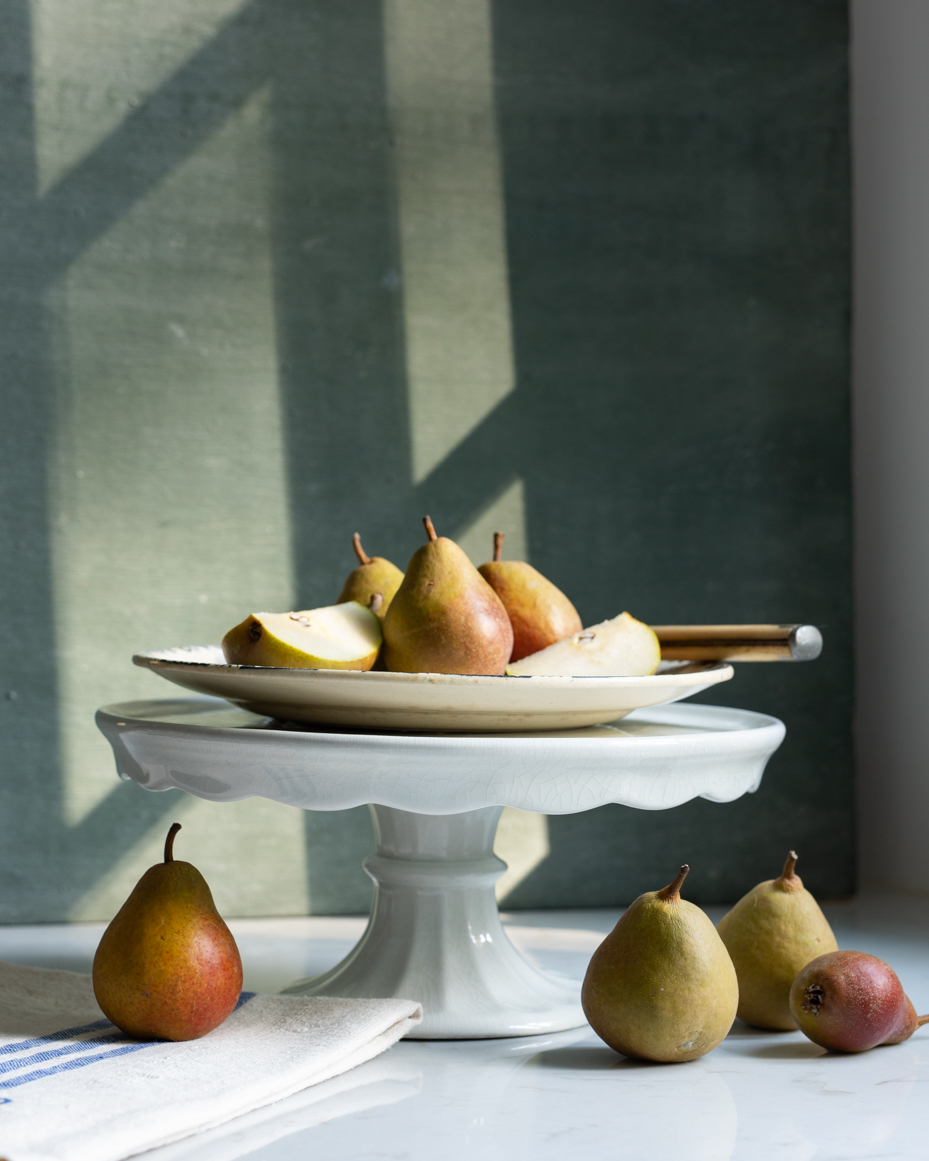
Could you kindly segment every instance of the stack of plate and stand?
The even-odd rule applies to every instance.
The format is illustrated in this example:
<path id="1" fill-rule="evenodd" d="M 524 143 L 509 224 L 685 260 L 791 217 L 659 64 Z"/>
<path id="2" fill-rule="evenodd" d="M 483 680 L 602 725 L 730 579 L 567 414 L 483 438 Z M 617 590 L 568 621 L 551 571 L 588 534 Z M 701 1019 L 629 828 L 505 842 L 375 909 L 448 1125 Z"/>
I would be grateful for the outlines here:
<path id="1" fill-rule="evenodd" d="M 506 867 L 493 853 L 495 831 L 503 806 L 552 815 L 581 812 L 610 802 L 650 810 L 671 808 L 698 796 L 723 803 L 757 789 L 767 760 L 783 740 L 785 726 L 773 716 L 714 706 L 682 704 L 680 700 L 734 676 L 729 664 L 663 664 L 656 676 L 634 678 L 481 677 L 229 666 L 216 645 L 142 653 L 134 661 L 200 696 L 124 703 L 100 709 L 96 721 L 113 748 L 119 774 L 154 792 L 174 787 L 218 803 L 260 796 L 307 810 L 341 810 L 369 803 L 378 846 L 363 864 L 376 885 L 369 924 L 357 947 L 330 972 L 292 984 L 287 991 L 295 994 L 416 998 L 426 1014 L 415 1035 L 427 1039 L 523 1036 L 574 1028 L 584 1023 L 577 981 L 540 971 L 513 947 L 500 924 L 493 886 Z"/>

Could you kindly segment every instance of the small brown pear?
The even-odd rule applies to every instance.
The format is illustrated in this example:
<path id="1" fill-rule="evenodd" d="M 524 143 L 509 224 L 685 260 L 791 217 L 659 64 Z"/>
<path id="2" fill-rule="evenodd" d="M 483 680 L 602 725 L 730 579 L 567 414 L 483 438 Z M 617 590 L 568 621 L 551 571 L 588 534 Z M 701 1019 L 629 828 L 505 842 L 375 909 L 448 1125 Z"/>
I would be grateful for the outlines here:
<path id="1" fill-rule="evenodd" d="M 739 981 L 738 1018 L 753 1026 L 773 1030 L 792 1030 L 797 1026 L 789 1004 L 791 986 L 798 972 L 813 959 L 837 949 L 837 942 L 829 924 L 815 900 L 795 872 L 797 854 L 791 850 L 779 878 L 760 883 L 743 897 L 719 922 L 717 929 L 731 956 Z"/>
<path id="2" fill-rule="evenodd" d="M 368 556 L 362 546 L 359 533 L 355 532 L 353 536 L 353 547 L 360 564 L 348 576 L 336 604 L 356 601 L 383 619 L 396 592 L 402 583 L 404 574 L 386 558 Z"/>
<path id="3" fill-rule="evenodd" d="M 201 1037 L 223 1022 L 234 1009 L 241 993 L 243 973 L 240 957 L 233 936 L 217 911 L 209 887 L 198 870 L 190 863 L 173 860 L 173 842 L 181 824 L 172 824 L 165 843 L 164 862 L 147 870 L 102 936 L 94 958 L 92 976 L 95 996 L 102 1011 L 120 1029 L 137 1038 L 182 1041 Z"/>
<path id="4" fill-rule="evenodd" d="M 482 675 L 503 675 L 512 650 L 513 631 L 503 604 L 460 547 L 450 539 L 437 536 L 430 517 L 425 516 L 424 523 L 429 539 L 411 558 L 404 577 L 383 621 L 384 644 L 382 654 L 385 668 L 392 671 Z"/>
<path id="5" fill-rule="evenodd" d="M 626 1056 L 661 1062 L 681 1062 L 695 1059 L 714 1049 L 728 1033 L 737 1014 L 738 990 L 733 964 L 711 921 L 701 909 L 680 898 L 680 888 L 690 868 L 684 864 L 673 881 L 662 890 L 645 893 L 633 902 L 592 956 L 582 988 L 582 1006 L 593 1029 L 610 1047 Z"/>
<path id="6" fill-rule="evenodd" d="M 577 611 L 565 594 L 527 562 L 501 560 L 504 533 L 495 531 L 493 560 L 480 566 L 479 572 L 495 591 L 505 607 L 513 628 L 514 642 L 510 661 L 514 662 L 539 651 L 581 630 L 583 626 Z"/>

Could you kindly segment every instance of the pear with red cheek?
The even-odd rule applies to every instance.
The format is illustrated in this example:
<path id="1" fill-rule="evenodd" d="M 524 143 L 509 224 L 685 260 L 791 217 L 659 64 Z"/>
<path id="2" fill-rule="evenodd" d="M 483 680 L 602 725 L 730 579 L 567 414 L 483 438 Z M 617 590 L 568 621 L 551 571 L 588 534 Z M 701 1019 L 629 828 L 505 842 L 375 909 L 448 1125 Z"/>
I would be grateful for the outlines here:
<path id="1" fill-rule="evenodd" d="M 836 951 L 823 955 L 812 961 L 797 974 L 790 991 L 790 1009 L 799 1027 L 809 1039 L 827 1049 L 847 1053 L 866 1051 L 876 1046 L 898 1044 L 906 1040 L 923 1024 L 929 1022 L 929 1015 L 918 1017 L 893 970 L 883 960 L 865 953 L 850 951 Z"/>

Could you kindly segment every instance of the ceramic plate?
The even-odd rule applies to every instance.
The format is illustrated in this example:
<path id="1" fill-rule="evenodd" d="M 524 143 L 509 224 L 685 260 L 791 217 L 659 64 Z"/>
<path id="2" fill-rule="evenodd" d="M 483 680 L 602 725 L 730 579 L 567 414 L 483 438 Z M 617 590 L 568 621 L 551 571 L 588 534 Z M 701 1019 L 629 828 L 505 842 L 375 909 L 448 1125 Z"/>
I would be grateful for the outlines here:
<path id="1" fill-rule="evenodd" d="M 435 730 L 474 733 L 480 732 L 569 729 L 617 720 L 636 709 L 675 702 L 733 677 L 733 667 L 724 663 L 663 663 L 658 674 L 645 677 L 505 677 L 299 669 L 228 665 L 218 645 L 169 648 L 135 655 L 134 662 L 195 693 L 216 695 L 252 712 L 282 720 L 370 729 Z"/>

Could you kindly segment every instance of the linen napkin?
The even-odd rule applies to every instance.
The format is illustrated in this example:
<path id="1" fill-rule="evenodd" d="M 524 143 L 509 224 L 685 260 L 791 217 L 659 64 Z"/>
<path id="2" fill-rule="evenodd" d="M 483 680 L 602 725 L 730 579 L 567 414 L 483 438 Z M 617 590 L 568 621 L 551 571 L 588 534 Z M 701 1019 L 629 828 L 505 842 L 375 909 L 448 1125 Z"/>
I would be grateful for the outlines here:
<path id="1" fill-rule="evenodd" d="M 345 1072 L 383 1052 L 422 1020 L 421 1006 L 414 1001 L 256 995 L 244 992 L 235 1011 L 220 1027 L 199 1040 L 178 1043 L 137 1041 L 123 1034 L 104 1017 L 95 1001 L 90 975 L 0 963 L 0 1156 L 7 1161 L 116 1161 L 214 1127 Z"/>

